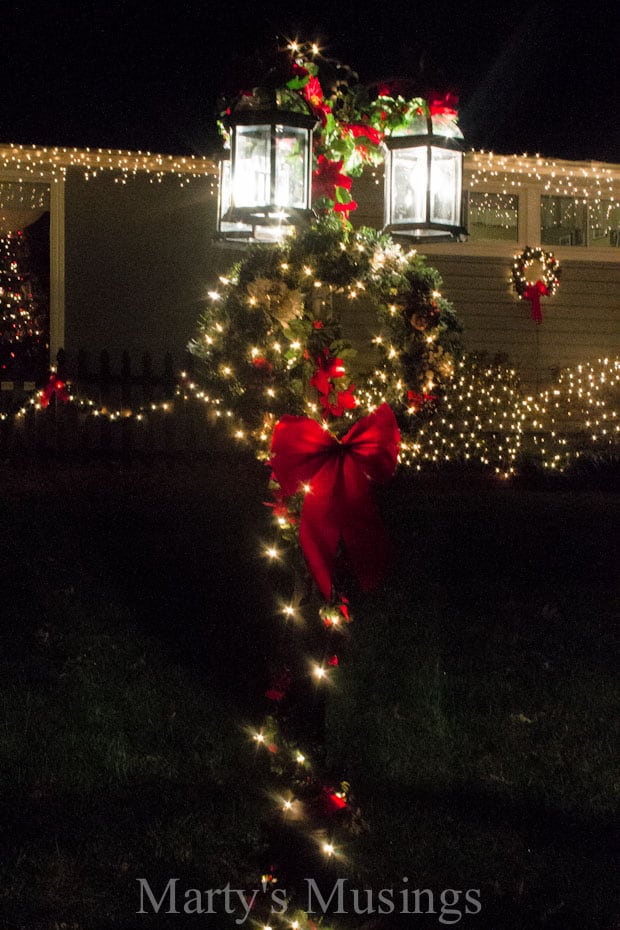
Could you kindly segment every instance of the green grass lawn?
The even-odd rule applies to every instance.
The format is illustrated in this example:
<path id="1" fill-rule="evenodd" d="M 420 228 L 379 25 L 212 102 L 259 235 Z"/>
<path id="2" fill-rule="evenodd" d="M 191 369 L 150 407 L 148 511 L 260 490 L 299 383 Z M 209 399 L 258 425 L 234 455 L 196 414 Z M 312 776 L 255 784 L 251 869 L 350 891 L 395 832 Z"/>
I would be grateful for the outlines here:
<path id="1" fill-rule="evenodd" d="M 261 516 L 261 503 L 245 499 L 233 478 L 202 465 L 188 472 L 180 468 L 65 467 L 52 464 L 24 470 L 6 468 L 2 510 L 3 588 L 0 669 L 0 821 L 1 827 L 0 906 L 1 928 L 130 927 L 139 921 L 136 877 L 146 877 L 155 890 L 176 874 L 198 887 L 244 886 L 263 864 L 264 770 L 255 768 L 242 722 L 255 716 L 252 706 L 261 654 L 260 625 L 246 598 L 260 609 L 262 579 L 253 562 L 251 519 Z M 255 634 L 253 655 L 247 648 L 247 636 Z M 165 924 L 152 917 L 148 926 Z"/>
<path id="2" fill-rule="evenodd" d="M 428 481 L 416 484 L 390 508 L 392 530 L 400 544 L 400 559 L 389 588 L 358 607 L 348 663 L 343 667 L 338 690 L 330 699 L 327 732 L 332 761 L 356 786 L 371 829 L 355 841 L 352 858 L 359 880 L 380 887 L 397 887 L 405 875 L 415 888 L 482 888 L 483 914 L 471 920 L 471 927 L 613 927 L 618 905 L 613 858 L 618 797 L 617 736 L 618 497 L 601 493 L 478 488 L 436 491 Z"/>
<path id="3" fill-rule="evenodd" d="M 0 928 L 32 930 L 153 927 L 166 923 L 137 916 L 136 876 L 149 876 L 154 886 L 175 875 L 196 888 L 253 880 L 265 861 L 266 773 L 256 762 L 241 724 L 261 714 L 256 704 L 273 651 L 273 583 L 256 554 L 270 514 L 262 504 L 265 475 L 259 467 L 228 452 L 219 463 L 68 466 L 60 463 L 4 467 L 1 547 L 3 559 L 0 750 L 2 857 L 0 876 Z M 616 659 L 614 651 L 618 554 L 615 536 L 620 501 L 613 493 L 444 483 L 429 479 L 398 483 L 385 496 L 386 517 L 399 550 L 390 582 L 369 599 L 353 598 L 354 617 L 327 709 L 326 746 L 332 772 L 350 780 L 369 830 L 341 833 L 347 868 L 336 860 L 333 875 L 348 875 L 362 887 L 400 887 L 403 875 L 419 888 L 481 888 L 483 913 L 457 926 L 612 930 L 615 898 L 612 858 L 618 779 L 613 765 Z M 170 927 L 224 926 L 223 920 L 169 918 Z M 430 919 L 405 917 L 403 927 L 445 926 Z"/>

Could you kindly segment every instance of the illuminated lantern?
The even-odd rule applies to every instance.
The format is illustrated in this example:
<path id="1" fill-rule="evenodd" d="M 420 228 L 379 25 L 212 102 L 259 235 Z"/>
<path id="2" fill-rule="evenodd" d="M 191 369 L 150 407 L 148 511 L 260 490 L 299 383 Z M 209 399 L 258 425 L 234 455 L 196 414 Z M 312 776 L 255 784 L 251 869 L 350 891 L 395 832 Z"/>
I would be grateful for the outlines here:
<path id="1" fill-rule="evenodd" d="M 447 97 L 440 101 L 431 100 L 428 106 L 421 105 L 406 128 L 386 137 L 384 225 L 387 232 L 422 239 L 460 239 L 466 234 L 462 218 L 463 137 L 456 121 L 456 113 Z"/>
<path id="2" fill-rule="evenodd" d="M 286 88 L 258 88 L 250 95 L 241 95 L 224 118 L 224 123 L 230 137 L 230 158 L 220 162 L 220 200 L 218 218 L 218 234 L 222 239 L 254 241 L 277 241 L 308 221 L 312 215 L 311 201 L 312 136 L 316 121 L 307 102 L 299 94 Z"/>

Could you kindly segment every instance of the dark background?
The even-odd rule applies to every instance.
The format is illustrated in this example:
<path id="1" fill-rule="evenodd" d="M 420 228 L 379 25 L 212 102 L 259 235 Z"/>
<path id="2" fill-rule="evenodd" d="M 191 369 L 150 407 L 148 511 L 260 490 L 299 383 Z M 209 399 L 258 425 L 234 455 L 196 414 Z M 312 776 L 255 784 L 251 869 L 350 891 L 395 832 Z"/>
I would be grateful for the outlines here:
<path id="1" fill-rule="evenodd" d="M 260 57 L 288 38 L 319 40 L 327 55 L 355 68 L 363 82 L 399 77 L 419 79 L 420 88 L 453 89 L 460 97 L 461 121 L 468 145 L 507 154 L 525 152 L 560 157 L 619 161 L 617 31 L 612 2 L 577 4 L 554 2 L 456 2 L 448 0 L 363 4 L 358 0 L 250 3 L 239 0 L 188 0 L 160 5 L 146 0 L 80 0 L 79 4 L 62 5 L 55 1 L 28 4 L 11 0 L 2 3 L 2 102 L 0 108 L 0 142 L 137 149 L 176 154 L 212 154 L 219 146 L 215 124 L 218 96 L 236 91 L 260 78 Z"/>

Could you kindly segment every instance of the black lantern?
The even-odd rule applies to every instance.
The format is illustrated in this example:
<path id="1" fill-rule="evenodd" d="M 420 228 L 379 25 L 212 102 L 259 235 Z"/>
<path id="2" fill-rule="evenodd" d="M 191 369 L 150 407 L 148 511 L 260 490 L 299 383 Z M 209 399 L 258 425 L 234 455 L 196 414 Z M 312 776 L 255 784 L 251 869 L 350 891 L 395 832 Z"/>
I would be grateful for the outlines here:
<path id="1" fill-rule="evenodd" d="M 463 136 L 456 122 L 456 113 L 452 108 L 441 103 L 432 103 L 429 107 L 422 105 L 416 109 L 412 119 L 402 133 L 395 133 L 386 138 L 384 224 L 386 232 L 420 239 L 459 239 L 466 235 L 462 217 Z"/>
<path id="2" fill-rule="evenodd" d="M 230 135 L 230 158 L 221 161 L 218 224 L 218 237 L 229 240 L 262 241 L 277 241 L 308 221 L 312 215 L 311 203 L 312 134 L 317 120 L 303 97 L 287 88 L 258 88 L 250 95 L 241 95 L 223 120 Z"/>

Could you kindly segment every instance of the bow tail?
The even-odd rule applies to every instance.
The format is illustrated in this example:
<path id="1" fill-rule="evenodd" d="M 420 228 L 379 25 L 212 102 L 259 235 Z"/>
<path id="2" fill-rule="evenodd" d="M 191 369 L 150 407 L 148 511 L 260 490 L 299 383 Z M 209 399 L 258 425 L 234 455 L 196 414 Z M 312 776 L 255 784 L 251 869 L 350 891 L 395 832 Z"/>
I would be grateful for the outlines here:
<path id="1" fill-rule="evenodd" d="M 524 295 L 531 303 L 531 319 L 538 324 L 542 323 L 541 297 L 548 295 L 548 290 L 543 281 L 539 280 L 534 284 L 530 284 L 526 289 Z"/>
<path id="2" fill-rule="evenodd" d="M 376 505 L 372 497 L 370 484 L 362 468 L 350 458 L 345 464 L 346 490 L 346 502 L 342 509 L 341 526 L 342 537 L 354 572 L 363 591 L 369 591 L 376 587 L 386 572 L 391 558 L 391 545 Z"/>
<path id="3" fill-rule="evenodd" d="M 313 491 L 305 496 L 302 512 L 299 535 L 300 543 L 309 568 L 321 592 L 326 599 L 331 598 L 332 580 L 334 576 L 338 546 L 341 536 L 340 502 L 334 500 L 334 495 L 318 493 Z"/>

